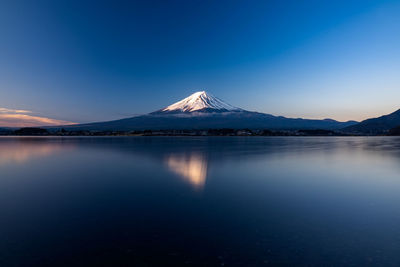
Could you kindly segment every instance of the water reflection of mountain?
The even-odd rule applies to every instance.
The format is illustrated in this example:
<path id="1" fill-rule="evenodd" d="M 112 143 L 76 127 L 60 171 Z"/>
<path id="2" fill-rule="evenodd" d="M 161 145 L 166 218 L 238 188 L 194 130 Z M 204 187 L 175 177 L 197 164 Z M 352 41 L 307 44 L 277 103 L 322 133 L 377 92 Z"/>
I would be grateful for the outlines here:
<path id="1" fill-rule="evenodd" d="M 367 158 L 372 161 L 383 156 L 388 160 L 400 160 L 400 138 L 390 137 L 314 137 L 310 138 L 304 137 L 178 137 L 101 137 L 89 138 L 85 137 L 53 138 L 7 138 L 0 138 L 0 164 L 11 162 L 24 162 L 32 158 L 49 156 L 57 152 L 63 153 L 66 148 L 74 147 L 80 150 L 91 150 L 95 153 L 106 153 L 111 152 L 136 157 L 144 157 L 160 163 L 160 166 L 164 166 L 167 170 L 173 172 L 195 188 L 204 188 L 211 164 L 217 166 L 228 162 L 261 160 L 278 159 L 288 157 L 303 158 L 313 156 L 319 157 L 331 155 L 350 154 L 356 156 L 363 155 L 364 160 Z"/>
<path id="2" fill-rule="evenodd" d="M 206 157 L 201 153 L 196 153 L 174 154 L 167 155 L 164 162 L 169 169 L 180 176 L 182 180 L 190 184 L 193 188 L 197 190 L 201 190 L 205 186 L 207 175 L 207 171 L 208 163 Z"/>

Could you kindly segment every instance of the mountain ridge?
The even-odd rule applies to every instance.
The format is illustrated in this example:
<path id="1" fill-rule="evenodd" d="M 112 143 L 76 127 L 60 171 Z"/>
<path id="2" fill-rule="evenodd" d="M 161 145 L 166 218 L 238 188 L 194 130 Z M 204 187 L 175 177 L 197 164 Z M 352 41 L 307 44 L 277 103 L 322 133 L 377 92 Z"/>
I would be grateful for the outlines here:
<path id="1" fill-rule="evenodd" d="M 357 134 L 370 134 L 374 135 L 379 134 L 386 134 L 392 129 L 400 126 L 400 108 L 398 110 L 392 113 L 375 118 L 367 119 L 355 125 L 352 125 L 344 128 L 342 131 Z"/>
<path id="2" fill-rule="evenodd" d="M 169 106 L 148 114 L 113 121 L 92 123 L 66 126 L 59 126 L 66 129 L 75 130 L 111 131 L 115 130 L 120 131 L 147 130 L 208 129 L 228 128 L 241 129 L 247 128 L 252 129 L 272 129 L 276 130 L 315 129 L 337 130 L 358 123 L 353 121 L 343 122 L 339 122 L 331 119 L 317 120 L 297 118 L 288 118 L 264 113 L 249 111 L 233 106 L 211 95 L 204 91 L 199 91 Z"/>

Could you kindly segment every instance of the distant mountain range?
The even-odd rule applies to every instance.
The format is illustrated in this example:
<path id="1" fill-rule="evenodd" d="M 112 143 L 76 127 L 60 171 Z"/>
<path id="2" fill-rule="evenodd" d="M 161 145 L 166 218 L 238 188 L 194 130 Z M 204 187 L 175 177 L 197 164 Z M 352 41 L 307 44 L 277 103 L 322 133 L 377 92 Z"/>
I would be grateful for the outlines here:
<path id="1" fill-rule="evenodd" d="M 370 135 L 387 134 L 392 129 L 400 126 L 400 110 L 393 112 L 393 113 L 376 118 L 368 119 L 361 122 L 357 124 L 349 126 L 343 129 L 344 132 L 352 133 L 357 134 L 372 134 Z"/>
<path id="2" fill-rule="evenodd" d="M 242 129 L 246 128 L 253 129 L 275 129 L 279 130 L 310 129 L 319 129 L 336 130 L 356 125 L 356 121 L 341 122 L 330 119 L 320 120 L 316 120 L 296 118 L 289 118 L 262 113 L 249 111 L 235 107 L 203 91 L 195 93 L 184 99 L 157 111 L 144 115 L 123 119 L 105 122 L 63 126 L 67 130 L 117 131 L 149 130 L 196 129 L 206 129 L 225 128 Z"/>

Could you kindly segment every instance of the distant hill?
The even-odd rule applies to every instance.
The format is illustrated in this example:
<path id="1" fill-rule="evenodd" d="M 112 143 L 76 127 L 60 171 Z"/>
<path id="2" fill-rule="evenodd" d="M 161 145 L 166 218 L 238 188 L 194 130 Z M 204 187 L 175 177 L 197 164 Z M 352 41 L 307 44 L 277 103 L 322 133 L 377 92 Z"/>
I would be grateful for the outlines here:
<path id="1" fill-rule="evenodd" d="M 376 135 L 379 134 L 388 134 L 390 130 L 399 126 L 400 126 L 400 109 L 392 113 L 376 118 L 367 119 L 355 125 L 349 126 L 344 128 L 343 131 L 351 133 L 366 134 Z"/>
<path id="2" fill-rule="evenodd" d="M 251 112 L 228 104 L 204 91 L 193 94 L 190 96 L 167 107 L 149 114 L 130 118 L 106 122 L 93 123 L 76 125 L 63 126 L 66 130 L 121 131 L 146 130 L 191 129 L 208 129 L 225 128 L 242 129 L 246 128 L 253 129 L 275 129 L 279 130 L 286 129 L 290 130 L 297 129 L 317 129 L 334 130 L 339 129 L 356 124 L 356 121 L 340 122 L 329 119 L 322 120 L 298 119 L 289 118 L 256 112 Z"/>
<path id="3" fill-rule="evenodd" d="M 400 136 L 400 126 L 396 127 L 392 129 L 389 130 L 389 135 L 394 136 Z"/>
<path id="4" fill-rule="evenodd" d="M 0 128 L 0 135 L 8 134 L 12 132 L 12 130 L 7 128 Z"/>

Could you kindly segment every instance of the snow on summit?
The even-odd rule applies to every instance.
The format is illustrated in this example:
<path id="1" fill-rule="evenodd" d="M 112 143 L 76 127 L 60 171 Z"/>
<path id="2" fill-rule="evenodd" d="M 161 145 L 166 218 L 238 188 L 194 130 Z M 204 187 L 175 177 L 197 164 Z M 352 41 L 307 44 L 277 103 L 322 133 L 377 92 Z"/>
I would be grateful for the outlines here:
<path id="1" fill-rule="evenodd" d="M 213 110 L 221 112 L 228 111 L 241 111 L 241 109 L 226 103 L 219 99 L 204 91 L 199 91 L 182 100 L 171 105 L 159 111 L 162 112 L 183 112 L 188 113 L 186 112 L 204 111 L 208 111 L 212 112 Z"/>

